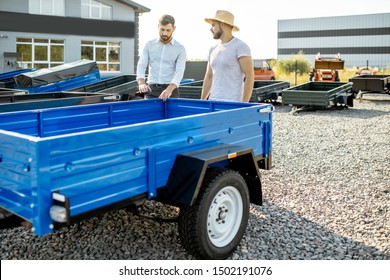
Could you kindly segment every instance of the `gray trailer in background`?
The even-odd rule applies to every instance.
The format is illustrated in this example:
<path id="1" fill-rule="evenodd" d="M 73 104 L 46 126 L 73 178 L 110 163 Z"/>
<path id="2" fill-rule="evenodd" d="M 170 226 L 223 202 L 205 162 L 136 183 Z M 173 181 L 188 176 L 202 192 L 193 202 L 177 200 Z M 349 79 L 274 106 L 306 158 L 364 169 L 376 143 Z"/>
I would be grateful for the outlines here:
<path id="1" fill-rule="evenodd" d="M 287 81 L 269 80 L 254 80 L 254 86 L 251 98 L 250 97 L 250 102 L 275 102 L 281 94 L 283 90 L 289 88 L 291 84 Z M 179 87 L 180 97 L 183 98 L 196 99 L 200 99 L 203 84 L 203 80 L 195 81 L 184 85 Z"/>
<path id="2" fill-rule="evenodd" d="M 348 79 L 350 80 L 348 81 L 353 83 L 352 88 L 352 92 L 355 97 L 361 97 L 365 93 L 379 93 L 390 94 L 390 75 L 361 75 Z"/>

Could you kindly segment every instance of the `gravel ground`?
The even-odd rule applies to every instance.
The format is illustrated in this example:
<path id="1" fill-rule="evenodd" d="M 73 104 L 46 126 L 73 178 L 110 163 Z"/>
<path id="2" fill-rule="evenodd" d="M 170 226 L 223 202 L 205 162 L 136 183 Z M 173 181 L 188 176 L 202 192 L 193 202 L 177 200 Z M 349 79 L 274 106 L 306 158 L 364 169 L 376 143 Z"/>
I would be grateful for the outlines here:
<path id="1" fill-rule="evenodd" d="M 251 205 L 248 228 L 241 243 L 229 259 L 269 259 L 274 260 L 297 259 L 337 259 L 390 260 L 390 95 L 366 95 L 361 102 L 356 101 L 353 108 L 341 110 L 331 109 L 315 111 L 303 111 L 294 117 L 289 106 L 275 106 L 273 132 L 273 168 L 269 172 L 261 169 L 264 199 L 263 206 Z M 110 212 L 101 217 L 91 218 L 43 237 L 37 237 L 24 227 L 0 230 L 0 259 L 175 259 L 193 259 L 180 244 L 176 222 L 152 220 L 143 216 L 178 215 L 178 208 L 147 201 L 143 206 L 140 217 L 125 209 Z"/>

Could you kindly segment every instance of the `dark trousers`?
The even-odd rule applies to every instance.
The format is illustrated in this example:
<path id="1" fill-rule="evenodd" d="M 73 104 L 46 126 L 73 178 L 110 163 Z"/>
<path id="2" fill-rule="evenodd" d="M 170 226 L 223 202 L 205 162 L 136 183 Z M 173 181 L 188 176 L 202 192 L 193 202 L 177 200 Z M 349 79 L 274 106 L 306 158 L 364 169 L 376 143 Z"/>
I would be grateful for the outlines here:
<path id="1" fill-rule="evenodd" d="M 145 93 L 145 99 L 148 99 L 159 98 L 160 94 L 170 85 L 168 84 L 150 84 L 149 87 L 151 88 L 151 92 Z M 177 88 L 174 91 L 173 89 L 172 95 L 169 97 L 172 98 L 179 98 L 179 92 Z"/>

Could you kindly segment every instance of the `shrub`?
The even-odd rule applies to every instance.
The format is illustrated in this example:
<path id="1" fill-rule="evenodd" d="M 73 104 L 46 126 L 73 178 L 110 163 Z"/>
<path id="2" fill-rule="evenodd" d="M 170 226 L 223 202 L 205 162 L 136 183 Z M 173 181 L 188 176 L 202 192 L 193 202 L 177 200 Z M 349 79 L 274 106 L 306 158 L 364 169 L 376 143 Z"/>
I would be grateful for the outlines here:
<path id="1" fill-rule="evenodd" d="M 304 73 L 308 73 L 310 69 L 310 64 L 308 60 L 304 56 L 302 51 L 301 50 L 298 54 L 294 55 L 291 56 L 291 58 L 278 61 L 277 66 L 279 70 L 279 71 L 283 72 L 287 74 L 296 73 L 296 74 L 303 75 Z"/>

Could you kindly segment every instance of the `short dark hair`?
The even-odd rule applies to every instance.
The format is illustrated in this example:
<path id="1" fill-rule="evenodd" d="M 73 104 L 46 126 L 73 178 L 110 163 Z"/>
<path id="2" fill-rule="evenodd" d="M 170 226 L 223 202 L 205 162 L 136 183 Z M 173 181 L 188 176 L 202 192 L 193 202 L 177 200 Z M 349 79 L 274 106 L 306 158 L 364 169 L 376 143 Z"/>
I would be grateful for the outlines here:
<path id="1" fill-rule="evenodd" d="M 171 25 L 175 26 L 175 20 L 173 16 L 169 15 L 164 15 L 159 19 L 159 23 L 162 25 L 173 24 Z"/>

